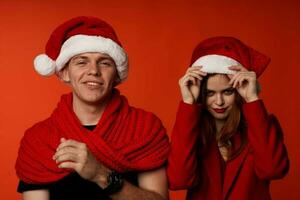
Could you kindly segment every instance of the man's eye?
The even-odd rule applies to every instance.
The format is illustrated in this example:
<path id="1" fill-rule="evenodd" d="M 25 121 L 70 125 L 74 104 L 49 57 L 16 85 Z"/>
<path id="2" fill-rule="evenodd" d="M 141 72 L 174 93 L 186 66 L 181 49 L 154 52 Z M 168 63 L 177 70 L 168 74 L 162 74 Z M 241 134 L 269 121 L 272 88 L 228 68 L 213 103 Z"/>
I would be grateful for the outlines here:
<path id="1" fill-rule="evenodd" d="M 87 63 L 84 61 L 80 61 L 76 62 L 76 65 L 85 65 Z"/>
<path id="2" fill-rule="evenodd" d="M 105 61 L 103 62 L 98 63 L 102 66 L 112 66 L 111 62 Z"/>

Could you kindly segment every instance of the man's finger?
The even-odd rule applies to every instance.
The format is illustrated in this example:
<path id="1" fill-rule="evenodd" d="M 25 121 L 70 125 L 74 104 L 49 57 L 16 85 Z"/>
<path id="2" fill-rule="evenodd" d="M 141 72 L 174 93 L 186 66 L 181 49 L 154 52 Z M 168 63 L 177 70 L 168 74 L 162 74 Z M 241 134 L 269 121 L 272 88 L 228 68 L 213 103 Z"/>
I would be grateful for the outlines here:
<path id="1" fill-rule="evenodd" d="M 62 140 L 64 141 L 60 143 L 57 149 L 57 151 L 60 150 L 60 149 L 68 146 L 78 148 L 86 144 L 70 139 L 68 140 Z"/>
<path id="2" fill-rule="evenodd" d="M 61 155 L 56 157 L 55 161 L 57 162 L 55 163 L 60 163 L 66 161 L 78 162 L 79 160 L 78 156 L 77 154 L 69 153 L 65 153 L 67 154 L 63 154 Z"/>
<path id="3" fill-rule="evenodd" d="M 68 147 L 64 147 L 60 149 L 57 151 L 56 152 L 53 157 L 53 159 L 57 158 L 57 157 L 62 155 L 68 153 L 78 154 L 79 151 L 77 151 L 79 150 L 73 147 L 67 146 Z"/>
<path id="4" fill-rule="evenodd" d="M 77 164 L 73 162 L 67 161 L 65 162 L 63 162 L 58 165 L 59 169 L 60 168 L 72 169 L 76 171 L 77 167 Z"/>

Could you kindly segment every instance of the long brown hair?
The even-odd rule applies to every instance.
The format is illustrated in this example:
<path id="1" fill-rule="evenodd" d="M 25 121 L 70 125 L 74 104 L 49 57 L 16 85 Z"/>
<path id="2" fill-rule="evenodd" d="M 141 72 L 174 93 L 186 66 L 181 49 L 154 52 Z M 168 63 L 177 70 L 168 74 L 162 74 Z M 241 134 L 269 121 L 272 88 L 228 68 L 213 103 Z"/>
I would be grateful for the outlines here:
<path id="1" fill-rule="evenodd" d="M 244 147 L 247 142 L 246 131 L 247 124 L 244 119 L 242 112 L 242 105 L 244 102 L 243 98 L 242 98 L 235 89 L 235 102 L 229 115 L 224 125 L 221 130 L 221 132 L 217 135 L 216 125 L 214 117 L 210 114 L 206 108 L 207 90 L 207 83 L 209 78 L 217 74 L 209 74 L 205 76 L 201 83 L 201 89 L 200 96 L 198 102 L 204 106 L 204 108 L 201 114 L 201 122 L 200 126 L 201 134 L 201 139 L 204 152 L 212 140 L 216 140 L 222 144 L 227 144 L 232 138 L 235 134 L 241 134 L 242 141 L 240 146 L 237 151 L 233 152 L 229 157 L 232 158 L 240 153 Z"/>

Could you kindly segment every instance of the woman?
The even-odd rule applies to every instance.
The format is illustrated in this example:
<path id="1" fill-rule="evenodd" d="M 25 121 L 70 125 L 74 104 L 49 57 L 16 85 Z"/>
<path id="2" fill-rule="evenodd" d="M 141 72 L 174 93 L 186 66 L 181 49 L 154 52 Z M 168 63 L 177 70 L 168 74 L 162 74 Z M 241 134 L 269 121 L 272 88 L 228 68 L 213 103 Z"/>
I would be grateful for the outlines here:
<path id="1" fill-rule="evenodd" d="M 232 199 L 237 200 L 256 199 L 271 199 L 269 188 L 270 180 L 279 179 L 285 176 L 289 168 L 289 162 L 286 149 L 283 140 L 281 128 L 275 116 L 267 114 L 263 101 L 258 96 L 259 86 L 256 79 L 264 70 L 269 63 L 270 59 L 234 38 L 230 37 L 215 37 L 203 41 L 194 50 L 192 58 L 192 65 L 179 81 L 182 98 L 179 107 L 176 120 L 171 139 L 171 151 L 167 171 L 171 190 L 188 189 L 187 199 L 208 200 Z"/>

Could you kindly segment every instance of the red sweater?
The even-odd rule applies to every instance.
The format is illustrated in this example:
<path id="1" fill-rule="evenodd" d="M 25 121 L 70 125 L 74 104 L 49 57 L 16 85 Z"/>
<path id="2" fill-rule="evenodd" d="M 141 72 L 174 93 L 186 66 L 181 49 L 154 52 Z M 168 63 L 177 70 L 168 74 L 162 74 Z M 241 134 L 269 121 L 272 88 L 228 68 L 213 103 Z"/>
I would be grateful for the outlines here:
<path id="1" fill-rule="evenodd" d="M 187 199 L 204 200 L 219 200 L 223 199 L 236 200 L 262 200 L 271 199 L 269 188 L 270 180 L 283 178 L 288 171 L 289 167 L 289 161 L 286 148 L 283 142 L 283 135 L 279 123 L 274 115 L 268 115 L 266 110 L 262 101 L 260 100 L 254 102 L 243 104 L 243 114 L 246 120 L 248 128 L 247 129 L 248 143 L 239 155 L 226 163 L 226 168 L 224 172 L 224 179 L 222 182 L 222 175 L 219 150 L 215 141 L 210 145 L 208 153 L 200 157 L 199 146 L 199 136 L 200 132 L 198 124 L 200 123 L 201 105 L 189 105 L 182 102 L 180 103 L 175 124 L 171 138 L 171 152 L 169 156 L 167 171 L 169 182 L 169 186 L 171 190 L 188 189 Z"/>

